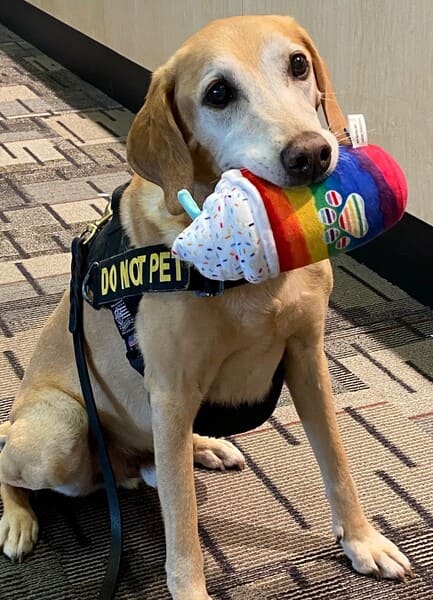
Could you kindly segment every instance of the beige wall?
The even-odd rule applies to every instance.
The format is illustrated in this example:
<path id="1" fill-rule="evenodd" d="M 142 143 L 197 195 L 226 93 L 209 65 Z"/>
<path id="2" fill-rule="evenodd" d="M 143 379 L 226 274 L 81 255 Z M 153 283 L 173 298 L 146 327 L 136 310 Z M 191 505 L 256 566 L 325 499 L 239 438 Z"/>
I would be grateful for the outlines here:
<path id="1" fill-rule="evenodd" d="M 242 0 L 27 0 L 33 5 L 44 10 L 52 15 L 132 60 L 152 70 L 164 61 L 184 40 L 189 35 L 213 19 L 242 13 Z"/>
<path id="2" fill-rule="evenodd" d="M 362 112 L 366 115 L 371 141 L 382 145 L 398 159 L 408 175 L 410 193 L 409 212 L 433 225 L 433 200 L 430 192 L 433 182 L 433 2 L 428 0 L 65 0 L 29 0 L 35 5 L 136 62 L 152 69 L 166 59 L 186 37 L 211 19 L 235 14 L 278 13 L 293 15 L 308 29 L 328 63 L 339 99 L 345 112 Z"/>

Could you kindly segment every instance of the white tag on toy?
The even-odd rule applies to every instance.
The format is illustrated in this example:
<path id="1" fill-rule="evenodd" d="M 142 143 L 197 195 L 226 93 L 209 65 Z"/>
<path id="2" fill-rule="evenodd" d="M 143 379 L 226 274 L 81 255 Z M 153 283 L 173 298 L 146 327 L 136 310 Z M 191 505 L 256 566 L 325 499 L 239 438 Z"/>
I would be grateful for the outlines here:
<path id="1" fill-rule="evenodd" d="M 353 114 L 348 116 L 348 128 L 350 137 L 352 142 L 352 146 L 355 148 L 366 146 L 368 145 L 368 138 L 366 125 L 365 118 L 363 114 Z"/>

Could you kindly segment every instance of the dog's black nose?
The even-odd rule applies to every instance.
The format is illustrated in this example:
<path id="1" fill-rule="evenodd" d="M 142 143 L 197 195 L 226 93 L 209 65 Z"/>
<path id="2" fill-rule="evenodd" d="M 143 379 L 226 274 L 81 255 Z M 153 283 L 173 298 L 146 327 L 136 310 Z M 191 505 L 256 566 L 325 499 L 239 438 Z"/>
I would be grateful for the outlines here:
<path id="1" fill-rule="evenodd" d="M 326 172 L 330 164 L 332 152 L 331 146 L 321 135 L 315 132 L 305 132 L 295 137 L 281 152 L 281 160 L 285 170 L 291 178 L 291 185 L 306 185 L 313 182 Z"/>

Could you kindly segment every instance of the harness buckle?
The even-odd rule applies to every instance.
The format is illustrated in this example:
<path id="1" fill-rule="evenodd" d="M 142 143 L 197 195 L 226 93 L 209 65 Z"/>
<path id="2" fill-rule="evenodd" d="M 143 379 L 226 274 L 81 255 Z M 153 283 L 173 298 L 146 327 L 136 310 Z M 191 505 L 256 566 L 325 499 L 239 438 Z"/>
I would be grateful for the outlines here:
<path id="1" fill-rule="evenodd" d="M 106 205 L 103 216 L 98 220 L 90 222 L 86 225 L 86 229 L 82 232 L 81 236 L 83 245 L 87 245 L 95 236 L 100 229 L 105 225 L 105 223 L 111 219 L 113 215 L 113 211 L 109 200 Z"/>
<path id="2" fill-rule="evenodd" d="M 94 262 L 87 271 L 83 278 L 81 290 L 83 298 L 93 307 L 96 308 L 94 305 L 94 293 L 88 286 L 89 281 L 91 277 L 93 268 L 99 264 Z"/>
<path id="3" fill-rule="evenodd" d="M 220 296 L 224 291 L 224 281 L 216 280 L 211 280 L 206 278 L 202 278 L 204 279 L 202 288 L 196 291 L 196 295 L 199 297 L 211 297 Z"/>

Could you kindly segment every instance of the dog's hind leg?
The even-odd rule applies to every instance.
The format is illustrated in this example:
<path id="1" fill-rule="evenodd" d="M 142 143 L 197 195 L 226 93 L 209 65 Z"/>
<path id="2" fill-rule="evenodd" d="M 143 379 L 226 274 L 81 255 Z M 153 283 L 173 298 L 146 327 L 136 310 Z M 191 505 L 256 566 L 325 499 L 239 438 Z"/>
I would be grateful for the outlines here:
<path id="1" fill-rule="evenodd" d="M 0 549 L 11 559 L 21 561 L 25 554 L 29 553 L 37 539 L 38 529 L 38 523 L 29 501 L 29 491 L 21 488 L 16 488 L 7 484 L 3 483 L 0 486 L 1 496 L 3 503 L 3 514 L 7 514 L 7 519 L 0 519 Z M 4 446 L 11 423 L 8 421 L 0 424 L 0 450 Z"/>
<path id="2" fill-rule="evenodd" d="M 245 466 L 245 459 L 239 450 L 232 444 L 226 440 L 214 438 L 193 434 L 193 449 L 194 463 L 205 467 L 209 469 L 219 470 L 223 471 L 228 468 L 237 469 L 242 470 Z M 154 464 L 149 465 L 143 465 L 140 470 L 141 479 L 150 487 L 157 488 L 156 470 Z"/>
<path id="3" fill-rule="evenodd" d="M 38 524 L 36 516 L 31 507 L 29 498 L 30 494 L 29 490 L 16 487 L 3 483 L 1 485 L 1 494 L 4 510 L 2 518 L 0 521 L 0 549 L 3 549 L 4 554 L 12 560 L 21 562 L 25 555 L 31 551 L 37 539 L 38 531 Z"/>
<path id="4" fill-rule="evenodd" d="M 193 438 L 194 462 L 210 469 L 223 470 L 227 468 L 233 468 L 241 470 L 245 467 L 245 461 L 243 456 L 239 450 L 232 444 L 226 440 L 202 436 L 194 433 Z"/>
<path id="5" fill-rule="evenodd" d="M 0 547 L 7 556 L 13 560 L 21 561 L 24 555 L 30 552 L 37 538 L 38 530 L 38 525 L 36 517 L 30 505 L 29 496 L 29 491 L 21 488 L 16 488 L 12 486 L 2 483 L 0 487 L 4 513 L 8 518 L 0 520 Z M 6 435 L 11 425 L 10 421 L 0 424 L 0 450 L 6 442 Z"/>
<path id="6" fill-rule="evenodd" d="M 0 523 L 0 547 L 7 556 L 14 560 L 22 560 L 25 554 L 30 552 L 36 540 L 38 527 L 36 518 L 29 501 L 29 490 L 52 489 L 71 495 L 85 494 L 92 490 L 93 482 L 93 469 L 89 451 L 87 415 L 83 406 L 75 399 L 61 390 L 53 388 L 28 389 L 29 396 L 19 398 L 15 412 L 13 407 L 11 421 L 5 433 L 5 442 L 0 454 L 0 472 L 1 492 L 4 508 Z"/>

